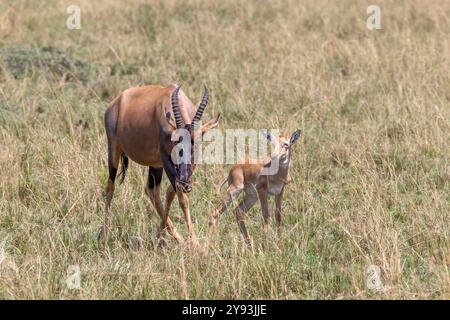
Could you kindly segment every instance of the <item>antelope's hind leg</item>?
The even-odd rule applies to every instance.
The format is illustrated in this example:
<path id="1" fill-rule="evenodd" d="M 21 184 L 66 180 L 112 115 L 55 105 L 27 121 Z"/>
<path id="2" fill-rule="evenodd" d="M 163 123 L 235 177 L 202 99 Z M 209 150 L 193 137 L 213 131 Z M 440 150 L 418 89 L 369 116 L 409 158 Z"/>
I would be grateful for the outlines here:
<path id="1" fill-rule="evenodd" d="M 106 241 L 109 228 L 109 215 L 110 207 L 114 192 L 115 186 L 115 180 L 117 172 L 119 165 L 121 152 L 120 148 L 116 141 L 112 139 L 108 136 L 108 162 L 109 176 L 105 192 L 105 203 L 104 220 L 103 224 L 98 233 L 97 238 L 98 241 L 104 240 Z"/>
<path id="2" fill-rule="evenodd" d="M 244 219 L 245 219 L 245 213 L 255 204 L 257 200 L 257 196 L 253 194 L 247 194 L 244 199 L 243 199 L 235 210 L 235 215 L 241 232 L 247 245 L 251 245 L 251 243 L 247 230 Z"/>
<path id="3" fill-rule="evenodd" d="M 159 168 L 149 167 L 149 172 L 148 179 L 146 187 L 146 194 L 147 194 L 161 219 L 161 223 L 158 229 L 157 233 L 157 237 L 158 245 L 162 244 L 161 239 L 161 232 L 166 229 L 168 230 L 169 234 L 175 238 L 179 243 L 183 241 L 181 237 L 176 231 L 174 227 L 162 202 L 160 193 L 161 187 L 161 183 L 163 172 L 163 168 Z"/>

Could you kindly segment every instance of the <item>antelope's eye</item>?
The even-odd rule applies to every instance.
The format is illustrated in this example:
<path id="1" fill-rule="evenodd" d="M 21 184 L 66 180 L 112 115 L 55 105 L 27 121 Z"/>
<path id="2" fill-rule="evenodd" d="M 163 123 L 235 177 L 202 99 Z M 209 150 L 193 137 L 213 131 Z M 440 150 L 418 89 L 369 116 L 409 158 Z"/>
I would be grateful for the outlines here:
<path id="1" fill-rule="evenodd" d="M 179 156 L 182 157 L 183 157 L 183 150 L 182 148 L 179 152 Z"/>
<path id="2" fill-rule="evenodd" d="M 284 148 L 288 148 L 289 147 L 289 143 L 284 143 L 283 146 Z"/>

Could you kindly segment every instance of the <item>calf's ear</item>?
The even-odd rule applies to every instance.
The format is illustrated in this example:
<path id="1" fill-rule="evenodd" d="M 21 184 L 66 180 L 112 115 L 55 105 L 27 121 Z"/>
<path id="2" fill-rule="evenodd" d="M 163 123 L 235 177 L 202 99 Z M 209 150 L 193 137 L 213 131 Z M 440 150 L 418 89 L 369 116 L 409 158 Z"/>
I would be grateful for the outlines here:
<path id="1" fill-rule="evenodd" d="M 297 130 L 293 133 L 291 137 L 290 142 L 291 146 L 293 144 L 300 138 L 301 134 L 301 129 L 299 129 Z"/>
<path id="2" fill-rule="evenodd" d="M 260 131 L 264 138 L 265 137 L 268 141 L 272 142 L 276 141 L 275 137 L 267 130 L 262 130 Z"/>

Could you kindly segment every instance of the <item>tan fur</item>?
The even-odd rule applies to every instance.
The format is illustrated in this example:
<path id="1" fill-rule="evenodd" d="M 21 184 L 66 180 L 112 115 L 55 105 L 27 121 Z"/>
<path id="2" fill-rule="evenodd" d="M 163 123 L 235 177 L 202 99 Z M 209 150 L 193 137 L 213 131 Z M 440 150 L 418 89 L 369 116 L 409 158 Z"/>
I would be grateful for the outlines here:
<path id="1" fill-rule="evenodd" d="M 210 242 L 220 216 L 237 197 L 243 192 L 245 194 L 242 200 L 236 208 L 234 212 L 241 232 L 246 243 L 250 245 L 250 239 L 244 221 L 244 215 L 259 199 L 262 211 L 264 231 L 267 231 L 269 220 L 268 195 L 275 195 L 275 216 L 277 224 L 278 235 L 281 235 L 281 201 L 285 186 L 290 179 L 288 173 L 291 157 L 290 148 L 283 148 L 284 144 L 289 143 L 289 139 L 281 135 L 278 139 L 278 146 L 269 160 L 264 161 L 252 160 L 245 163 L 234 165 L 231 169 L 227 178 L 222 184 L 228 183 L 228 188 L 226 194 L 222 200 L 220 205 L 214 210 L 210 218 L 208 233 L 206 239 L 204 250 L 205 255 L 208 254 Z M 277 173 L 273 175 L 266 175 L 262 173 L 264 166 L 269 166 L 271 161 L 279 161 L 279 167 Z"/>

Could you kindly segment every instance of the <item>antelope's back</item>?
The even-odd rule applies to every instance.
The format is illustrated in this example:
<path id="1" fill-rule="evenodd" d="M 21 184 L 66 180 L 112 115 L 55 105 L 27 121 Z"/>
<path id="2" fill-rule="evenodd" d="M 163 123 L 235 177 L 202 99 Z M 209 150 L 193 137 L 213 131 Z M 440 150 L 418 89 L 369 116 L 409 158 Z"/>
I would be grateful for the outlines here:
<path id="1" fill-rule="evenodd" d="M 118 107 L 117 124 L 117 138 L 120 148 L 124 152 L 134 161 L 142 165 L 159 167 L 162 165 L 160 157 L 160 136 L 161 128 L 170 133 L 171 128 L 165 118 L 165 111 L 170 105 L 170 96 L 171 88 L 158 86 L 143 86 L 130 88 L 124 91 L 120 97 L 120 103 Z"/>

